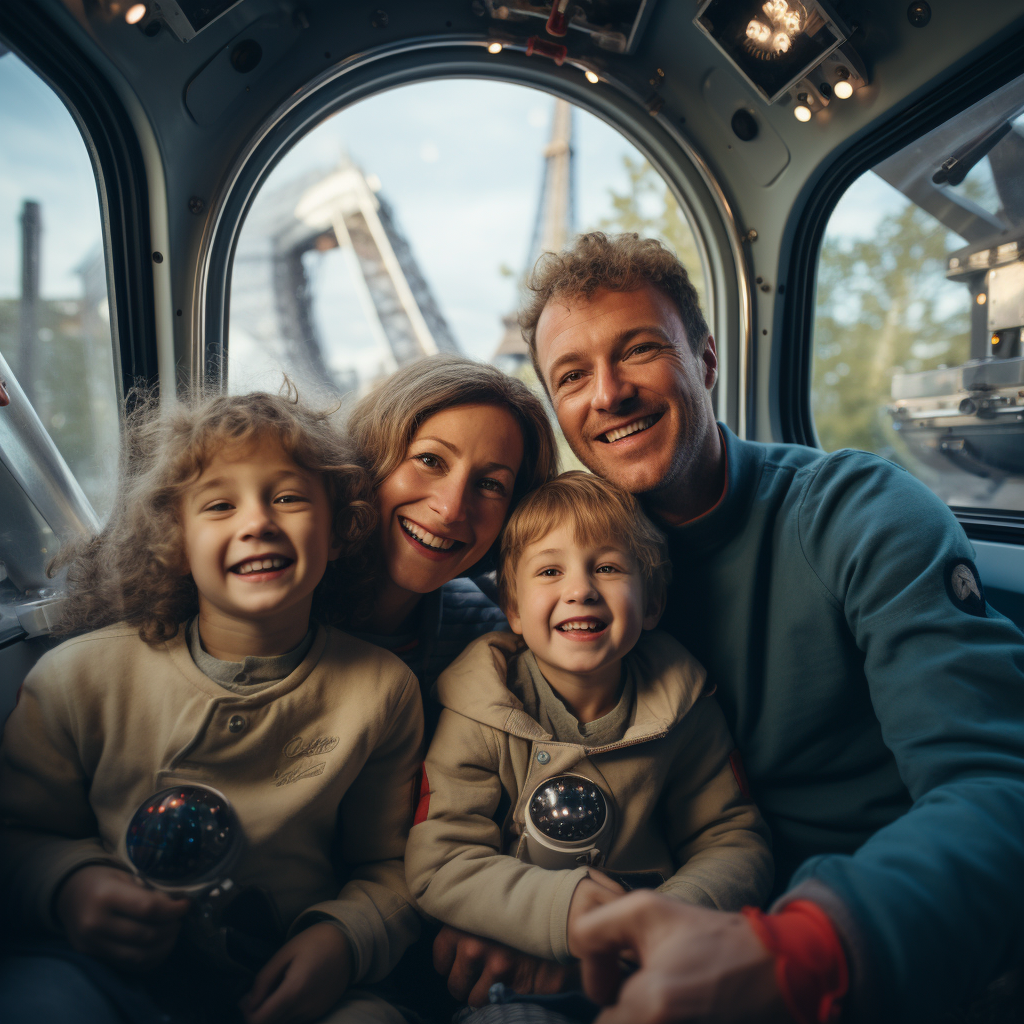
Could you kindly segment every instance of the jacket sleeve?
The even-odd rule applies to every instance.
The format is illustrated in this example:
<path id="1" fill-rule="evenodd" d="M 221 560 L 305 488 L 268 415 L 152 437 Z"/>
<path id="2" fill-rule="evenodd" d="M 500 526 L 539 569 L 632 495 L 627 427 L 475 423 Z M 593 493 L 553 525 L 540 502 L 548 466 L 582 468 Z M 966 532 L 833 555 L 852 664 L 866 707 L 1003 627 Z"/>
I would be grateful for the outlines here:
<path id="1" fill-rule="evenodd" d="M 674 860 L 681 866 L 659 890 L 693 904 L 734 911 L 745 905 L 760 906 L 769 896 L 774 876 L 768 829 L 756 807 L 743 792 L 731 758 L 736 750 L 722 713 L 713 696 L 700 697 L 677 728 L 684 730 L 659 808 Z"/>
<path id="2" fill-rule="evenodd" d="M 852 855 L 829 854 L 812 858 L 799 869 L 785 898 L 814 898 L 833 919 L 851 960 L 851 1003 L 844 1019 L 930 1021 L 965 1001 L 982 982 L 1019 963 L 1024 953 L 1024 648 L 1020 631 L 991 608 L 958 598 L 950 582 L 953 568 L 973 558 L 973 549 L 949 510 L 916 479 L 885 461 L 862 453 L 844 452 L 825 460 L 808 485 L 799 510 L 803 555 L 823 586 L 823 598 L 841 609 L 864 660 L 864 671 L 874 711 L 914 804 L 908 812 L 877 832 Z"/>
<path id="3" fill-rule="evenodd" d="M 384 720 L 390 725 L 341 801 L 338 819 L 340 842 L 340 871 L 345 883 L 336 899 L 314 905 L 298 917 L 291 928 L 292 935 L 319 920 L 331 920 L 348 938 L 353 958 L 352 982 L 380 980 L 388 974 L 419 933 L 419 917 L 405 881 L 403 857 L 412 820 L 415 781 L 422 757 L 423 729 L 422 704 L 417 679 L 409 672 L 402 687 L 384 710 Z"/>
<path id="4" fill-rule="evenodd" d="M 578 882 L 586 876 L 586 869 L 551 870 L 524 863 L 502 852 L 501 826 L 493 821 L 501 797 L 500 754 L 495 737 L 489 728 L 444 708 L 425 763 L 430 795 L 428 817 L 411 831 L 406 861 L 409 885 L 425 913 L 462 930 L 499 941 L 541 958 L 570 962 L 566 933 L 569 905 Z"/>
<path id="5" fill-rule="evenodd" d="M 99 839 L 97 823 L 88 800 L 90 772 L 86 763 L 90 753 L 81 749 L 82 732 L 68 695 L 67 663 L 59 651 L 46 655 L 31 671 L 20 689 L 18 702 L 8 718 L 0 747 L 0 890 L 10 925 L 19 931 L 61 931 L 53 912 L 54 897 L 62 882 L 78 868 L 94 863 L 126 867 Z"/>

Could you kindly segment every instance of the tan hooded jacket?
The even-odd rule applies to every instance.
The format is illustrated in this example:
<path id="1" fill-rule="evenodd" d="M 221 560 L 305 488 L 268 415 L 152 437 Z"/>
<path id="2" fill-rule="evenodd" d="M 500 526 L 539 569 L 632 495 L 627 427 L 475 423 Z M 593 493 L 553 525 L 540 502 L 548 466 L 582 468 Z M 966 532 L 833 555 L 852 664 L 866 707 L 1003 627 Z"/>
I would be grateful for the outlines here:
<path id="1" fill-rule="evenodd" d="M 95 862 L 126 868 L 125 829 L 138 806 L 154 793 L 177 784 L 204 783 L 224 792 L 234 806 L 248 842 L 231 879 L 238 885 L 258 885 L 270 895 L 291 934 L 318 920 L 333 920 L 350 941 L 355 981 L 384 977 L 418 933 L 419 919 L 406 887 L 401 856 L 412 817 L 413 783 L 420 763 L 423 722 L 417 678 L 396 657 L 339 631 L 320 626 L 307 656 L 290 675 L 250 695 L 232 693 L 204 675 L 191 659 L 183 629 L 171 640 L 151 647 L 123 624 L 71 639 L 45 655 L 31 671 L 6 726 L 0 754 L 0 897 L 18 931 L 60 928 L 53 916 L 53 898 L 63 880 L 77 868 Z"/>
<path id="2" fill-rule="evenodd" d="M 585 776 L 601 787 L 611 806 L 616 833 L 604 866 L 615 872 L 658 872 L 666 879 L 660 890 L 693 904 L 732 910 L 746 904 L 760 905 L 769 895 L 773 878 L 768 829 L 753 803 L 743 795 L 729 758 L 735 749 L 717 702 L 704 690 L 705 671 L 676 641 L 662 633 L 646 633 L 624 662 L 634 678 L 636 707 L 632 722 L 620 741 L 593 748 L 556 741 L 524 709 L 538 704 L 534 686 L 519 657 L 525 648 L 520 638 L 510 633 L 489 633 L 473 643 L 441 676 L 436 687 L 444 710 L 424 764 L 430 793 L 426 819 L 413 827 L 405 855 L 409 887 L 426 913 L 450 925 L 548 959 L 570 962 L 566 932 L 570 899 L 587 869 L 550 870 L 522 862 L 528 798 L 543 780 L 569 772 Z M 502 821 L 494 822 L 504 792 L 511 804 Z"/>

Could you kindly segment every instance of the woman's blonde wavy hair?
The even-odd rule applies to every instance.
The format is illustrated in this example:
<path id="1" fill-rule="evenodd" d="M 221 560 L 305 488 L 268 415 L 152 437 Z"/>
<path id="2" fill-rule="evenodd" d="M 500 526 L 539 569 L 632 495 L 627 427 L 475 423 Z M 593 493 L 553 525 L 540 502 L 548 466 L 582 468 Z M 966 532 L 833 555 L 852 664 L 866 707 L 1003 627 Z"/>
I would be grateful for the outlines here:
<path id="1" fill-rule="evenodd" d="M 332 422 L 333 411 L 315 410 L 301 403 L 294 388 L 287 382 L 284 395 L 256 392 L 237 396 L 196 392 L 161 409 L 154 392 L 132 391 L 121 455 L 117 492 L 109 521 L 98 535 L 63 549 L 48 567 L 51 575 L 67 568 L 66 598 L 57 632 L 66 633 L 124 622 L 136 627 L 142 640 L 154 645 L 176 636 L 179 626 L 198 612 L 198 591 L 187 567 L 180 511 L 184 491 L 197 479 L 213 455 L 224 446 L 274 438 L 298 465 L 321 476 L 333 511 L 333 538 L 342 548 L 339 559 L 331 563 L 314 593 L 312 616 L 328 623 L 350 618 L 369 603 L 376 558 L 372 539 L 377 520 L 368 473 L 354 462 L 349 441 Z"/>

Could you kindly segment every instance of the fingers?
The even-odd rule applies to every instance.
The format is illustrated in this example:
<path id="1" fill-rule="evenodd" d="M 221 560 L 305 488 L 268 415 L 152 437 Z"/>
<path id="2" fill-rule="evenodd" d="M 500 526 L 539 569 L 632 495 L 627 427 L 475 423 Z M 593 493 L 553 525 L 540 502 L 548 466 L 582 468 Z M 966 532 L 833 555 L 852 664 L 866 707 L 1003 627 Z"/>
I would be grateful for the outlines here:
<path id="1" fill-rule="evenodd" d="M 616 894 L 624 894 L 626 891 L 622 885 L 600 870 L 593 868 L 588 868 L 588 874 L 591 879 L 603 887 Z"/>
<path id="2" fill-rule="evenodd" d="M 532 992 L 532 971 L 529 971 L 529 980 L 521 987 L 516 987 L 518 961 L 522 955 L 502 945 L 489 943 L 479 976 L 467 999 L 470 1006 L 477 1007 L 486 1005 L 489 1000 L 489 990 L 497 981 L 511 984 L 516 992 Z"/>
<path id="3" fill-rule="evenodd" d="M 641 959 L 640 952 L 648 937 L 652 924 L 662 913 L 669 912 L 675 915 L 676 911 L 687 909 L 681 904 L 672 904 L 665 898 L 646 890 L 632 893 L 594 908 L 570 923 L 573 944 L 578 948 L 581 958 L 606 954 L 631 953 L 635 959 Z"/>
<path id="4" fill-rule="evenodd" d="M 518 992 L 531 992 L 539 994 L 554 994 L 566 989 L 579 988 L 578 973 L 573 969 L 573 980 L 570 980 L 569 971 L 566 966 L 547 960 L 535 960 L 536 966 L 532 973 L 532 983 L 528 986 L 514 988 Z"/>
<path id="5" fill-rule="evenodd" d="M 441 928 L 433 943 L 433 964 L 437 973 L 445 976 L 449 975 L 454 963 L 458 947 L 459 940 L 465 933 L 446 925 Z"/>
<path id="6" fill-rule="evenodd" d="M 289 952 L 282 947 L 258 973 L 249 992 L 242 1000 L 240 1005 L 247 1020 L 257 1024 L 264 1024 L 265 1003 L 282 982 L 291 960 Z"/>
<path id="7" fill-rule="evenodd" d="M 600 1005 L 607 1005 L 619 997 L 623 977 L 618 963 L 622 956 L 642 962 L 642 951 L 651 926 L 651 915 L 662 909 L 660 898 L 649 892 L 636 892 L 594 908 L 570 921 L 569 934 L 571 947 L 581 959 L 581 978 L 584 990 L 589 998 Z"/>
<path id="8" fill-rule="evenodd" d="M 480 995 L 475 990 L 482 975 L 487 959 L 488 949 L 492 944 L 475 936 L 461 933 L 448 979 L 448 989 L 455 998 L 464 1001 L 469 1001 L 471 994 Z M 482 1005 L 486 998 L 486 994 L 483 1000 L 471 1005 Z"/>
<path id="9" fill-rule="evenodd" d="M 155 926 L 179 923 L 188 911 L 190 904 L 189 899 L 172 897 L 167 894 L 132 884 L 111 893 L 107 904 L 111 911 L 123 917 Z"/>
<path id="10" fill-rule="evenodd" d="M 246 1016 L 247 1024 L 287 1024 L 302 1019 L 303 986 L 302 979 L 289 972 L 286 967 L 283 976 L 279 976 L 279 984 L 273 989 L 265 1000 Z"/>

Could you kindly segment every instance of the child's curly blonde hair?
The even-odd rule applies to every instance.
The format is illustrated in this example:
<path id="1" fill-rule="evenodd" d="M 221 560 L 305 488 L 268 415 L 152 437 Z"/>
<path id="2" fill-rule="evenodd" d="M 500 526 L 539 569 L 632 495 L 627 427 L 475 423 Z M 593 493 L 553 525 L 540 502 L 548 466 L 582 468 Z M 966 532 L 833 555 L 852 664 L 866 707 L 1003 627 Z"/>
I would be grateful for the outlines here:
<path id="1" fill-rule="evenodd" d="M 109 521 L 98 535 L 63 549 L 48 567 L 51 575 L 67 567 L 66 595 L 56 632 L 65 633 L 125 622 L 137 628 L 142 640 L 153 645 L 174 637 L 180 625 L 198 613 L 198 593 L 186 562 L 180 508 L 185 489 L 196 480 L 213 454 L 224 446 L 272 436 L 298 465 L 321 476 L 333 511 L 333 538 L 342 548 L 314 592 L 312 615 L 322 622 L 352 621 L 368 605 L 377 558 L 372 538 L 377 522 L 368 473 L 353 462 L 348 440 L 331 421 L 332 411 L 317 411 L 302 404 L 290 383 L 284 395 L 255 392 L 241 396 L 195 393 L 162 409 L 152 391 L 133 391 L 124 435 L 117 492 Z"/>

